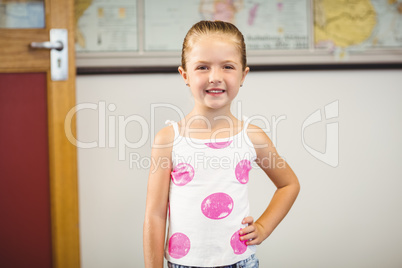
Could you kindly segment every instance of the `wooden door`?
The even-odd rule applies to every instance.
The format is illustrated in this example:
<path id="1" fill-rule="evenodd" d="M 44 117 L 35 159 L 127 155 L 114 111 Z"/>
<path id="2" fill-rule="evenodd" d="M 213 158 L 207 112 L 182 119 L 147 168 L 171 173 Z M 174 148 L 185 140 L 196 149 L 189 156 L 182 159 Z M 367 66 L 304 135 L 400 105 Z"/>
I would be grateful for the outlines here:
<path id="1" fill-rule="evenodd" d="M 77 167 L 76 148 L 66 138 L 64 120 L 69 110 L 75 106 L 75 69 L 74 46 L 74 0 L 44 0 L 45 28 L 23 29 L 0 29 L 0 179 L 0 267 L 33 267 L 80 268 L 79 245 Z M 49 31 L 54 28 L 68 29 L 68 79 L 64 81 L 52 81 L 50 74 L 50 50 L 34 50 L 29 48 L 29 43 L 49 41 Z M 0 0 L 0 2 L 14 2 L 11 0 Z"/>

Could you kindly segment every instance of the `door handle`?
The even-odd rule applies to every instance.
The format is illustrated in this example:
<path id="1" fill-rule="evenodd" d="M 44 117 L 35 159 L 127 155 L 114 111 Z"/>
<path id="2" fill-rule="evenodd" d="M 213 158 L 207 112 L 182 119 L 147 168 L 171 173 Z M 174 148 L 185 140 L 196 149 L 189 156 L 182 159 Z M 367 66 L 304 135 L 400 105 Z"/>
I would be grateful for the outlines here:
<path id="1" fill-rule="evenodd" d="M 64 46 L 62 42 L 58 41 L 54 42 L 50 42 L 48 41 L 46 42 L 31 42 L 30 46 L 31 48 L 40 49 L 55 49 L 59 51 L 63 50 Z"/>
<path id="2" fill-rule="evenodd" d="M 33 49 L 50 49 L 51 77 L 52 81 L 62 81 L 68 79 L 68 44 L 67 29 L 51 29 L 49 33 L 50 41 L 42 42 L 31 42 L 29 46 Z"/>

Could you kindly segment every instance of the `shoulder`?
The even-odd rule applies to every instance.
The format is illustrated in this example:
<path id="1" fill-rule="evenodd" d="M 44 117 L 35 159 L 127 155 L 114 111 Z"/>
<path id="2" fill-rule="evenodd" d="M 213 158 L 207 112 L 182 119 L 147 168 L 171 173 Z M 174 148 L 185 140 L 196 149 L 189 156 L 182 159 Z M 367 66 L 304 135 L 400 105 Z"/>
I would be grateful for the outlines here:
<path id="1" fill-rule="evenodd" d="M 249 138 L 253 144 L 256 148 L 260 147 L 264 145 L 267 147 L 266 145 L 270 146 L 268 147 L 273 147 L 273 143 L 272 142 L 266 133 L 259 127 L 255 125 L 251 124 L 249 124 L 247 129 L 247 133 Z"/>
<path id="2" fill-rule="evenodd" d="M 157 147 L 162 146 L 166 148 L 167 147 L 172 147 L 174 140 L 174 135 L 175 137 L 173 126 L 167 126 L 163 128 L 155 135 L 153 146 L 154 148 Z"/>
<path id="3" fill-rule="evenodd" d="M 264 159 L 268 158 L 273 155 L 277 155 L 277 152 L 275 147 L 273 143 L 266 133 L 259 127 L 254 125 L 250 124 L 247 129 L 247 133 L 250 140 L 255 150 L 257 155 L 257 159 Z"/>

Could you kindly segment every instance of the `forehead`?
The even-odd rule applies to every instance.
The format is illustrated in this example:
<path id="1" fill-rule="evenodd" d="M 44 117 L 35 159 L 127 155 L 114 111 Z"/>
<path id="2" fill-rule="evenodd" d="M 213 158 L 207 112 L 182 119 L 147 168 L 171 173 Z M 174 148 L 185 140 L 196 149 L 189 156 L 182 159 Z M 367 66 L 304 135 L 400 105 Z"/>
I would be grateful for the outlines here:
<path id="1" fill-rule="evenodd" d="M 199 37 L 195 40 L 191 40 L 193 41 L 190 47 L 187 60 L 188 62 L 200 60 L 200 58 L 208 58 L 219 59 L 223 58 L 226 60 L 236 61 L 241 62 L 241 55 L 239 47 L 235 41 L 227 35 L 206 35 Z"/>

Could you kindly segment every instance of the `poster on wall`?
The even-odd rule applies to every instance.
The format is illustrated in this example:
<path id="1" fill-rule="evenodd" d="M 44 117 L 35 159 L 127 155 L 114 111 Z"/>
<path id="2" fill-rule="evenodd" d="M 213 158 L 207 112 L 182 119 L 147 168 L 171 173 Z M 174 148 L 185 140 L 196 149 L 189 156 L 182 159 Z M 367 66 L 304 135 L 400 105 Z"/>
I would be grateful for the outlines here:
<path id="1" fill-rule="evenodd" d="M 355 63 L 365 64 L 374 63 L 402 63 L 402 0 L 358 0 L 354 1 L 332 0 L 200 0 L 193 1 L 175 0 L 168 1 L 157 0 L 76 0 L 76 46 L 78 67 L 93 66 L 177 66 L 183 40 L 186 33 L 193 24 L 201 20 L 219 20 L 231 22 L 237 26 L 244 35 L 250 65 L 285 65 Z"/>
<path id="2" fill-rule="evenodd" d="M 309 45 L 309 17 L 308 6 L 309 0 L 288 0 L 284 2 L 276 0 L 256 0 L 248 1 L 238 0 L 226 1 L 208 0 L 188 1 L 174 0 L 170 1 L 148 0 L 145 3 L 145 10 L 144 14 L 145 22 L 145 51 L 180 50 L 183 39 L 189 28 L 195 23 L 201 20 L 220 20 L 230 22 L 236 25 L 243 34 L 248 50 L 281 49 L 287 50 L 298 49 L 308 49 Z"/>
<path id="3" fill-rule="evenodd" d="M 324 49 L 341 53 L 345 57 L 351 53 L 376 52 L 380 50 L 395 49 L 402 49 L 402 1 L 392 0 L 388 1 L 378 0 L 344 1 L 340 4 L 341 1 L 325 0 L 314 0 L 314 49 Z"/>
<path id="4" fill-rule="evenodd" d="M 75 30 L 76 50 L 78 53 L 83 52 L 105 52 L 128 51 L 138 51 L 137 10 L 137 2 L 130 0 L 116 0 L 112 1 L 106 0 L 76 0 L 75 18 L 76 24 Z"/>

